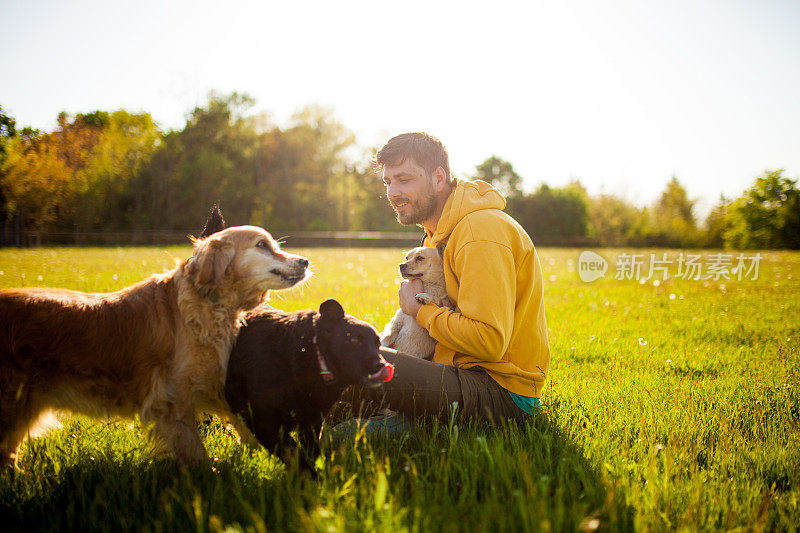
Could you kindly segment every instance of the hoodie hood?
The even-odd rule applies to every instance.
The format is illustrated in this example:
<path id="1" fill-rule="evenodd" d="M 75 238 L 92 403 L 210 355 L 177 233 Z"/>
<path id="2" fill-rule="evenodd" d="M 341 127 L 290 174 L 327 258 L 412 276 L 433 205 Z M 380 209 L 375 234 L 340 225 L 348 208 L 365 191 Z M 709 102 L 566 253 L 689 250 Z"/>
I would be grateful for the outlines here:
<path id="1" fill-rule="evenodd" d="M 504 210 L 506 202 L 501 193 L 488 183 L 480 180 L 474 181 L 456 181 L 452 191 L 443 209 L 442 215 L 437 224 L 436 230 L 432 236 L 428 234 L 428 240 L 431 246 L 435 246 L 440 242 L 445 241 L 458 223 L 467 215 L 476 211 L 487 209 L 493 209 Z"/>

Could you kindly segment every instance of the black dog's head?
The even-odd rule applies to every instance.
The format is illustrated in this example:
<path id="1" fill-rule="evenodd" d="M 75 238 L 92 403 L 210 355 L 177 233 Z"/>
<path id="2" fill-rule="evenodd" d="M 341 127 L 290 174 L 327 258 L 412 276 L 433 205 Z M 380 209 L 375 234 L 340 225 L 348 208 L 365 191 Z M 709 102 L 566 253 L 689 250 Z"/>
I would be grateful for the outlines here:
<path id="1" fill-rule="evenodd" d="M 346 314 L 340 304 L 336 300 L 330 299 L 320 304 L 319 315 L 315 321 L 317 345 L 326 365 L 339 384 L 360 383 L 367 386 L 374 387 L 392 379 L 394 372 L 394 367 L 383 359 L 379 352 L 380 341 L 376 329 L 366 322 Z"/>

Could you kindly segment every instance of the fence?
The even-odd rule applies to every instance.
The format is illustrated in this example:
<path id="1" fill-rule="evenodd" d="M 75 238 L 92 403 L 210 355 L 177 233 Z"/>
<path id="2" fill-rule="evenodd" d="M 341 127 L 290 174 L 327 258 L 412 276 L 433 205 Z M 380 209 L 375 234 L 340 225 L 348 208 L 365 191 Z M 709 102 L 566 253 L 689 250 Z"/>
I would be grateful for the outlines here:
<path id="1" fill-rule="evenodd" d="M 0 246 L 18 246 L 22 247 L 43 246 L 131 246 L 188 244 L 188 235 L 197 235 L 198 230 L 189 231 L 170 231 L 156 230 L 89 232 L 27 232 L 23 234 L 3 231 L 0 235 Z M 422 236 L 422 230 L 411 232 L 379 232 L 365 231 L 359 232 L 337 231 L 279 232 L 272 235 L 291 247 L 321 247 L 325 246 L 340 247 L 411 247 L 418 246 Z"/>
<path id="2" fill-rule="evenodd" d="M 198 229 L 184 231 L 146 230 L 91 232 L 21 232 L 17 226 L 7 223 L 0 232 L 0 247 L 7 246 L 27 247 L 40 246 L 156 246 L 188 244 L 188 235 L 197 235 Z M 285 242 L 287 247 L 393 247 L 408 248 L 419 246 L 422 238 L 422 229 L 415 231 L 395 232 L 361 231 L 326 231 L 274 232 L 273 236 Z M 585 237 L 570 238 L 535 234 L 531 238 L 537 246 L 583 247 L 587 248 L 599 246 L 596 239 Z"/>

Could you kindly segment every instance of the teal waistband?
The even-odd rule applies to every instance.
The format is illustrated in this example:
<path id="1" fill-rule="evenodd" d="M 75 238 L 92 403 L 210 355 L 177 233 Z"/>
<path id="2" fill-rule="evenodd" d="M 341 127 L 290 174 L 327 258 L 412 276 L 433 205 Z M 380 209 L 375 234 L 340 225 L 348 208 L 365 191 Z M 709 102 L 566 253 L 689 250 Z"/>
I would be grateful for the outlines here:
<path id="1" fill-rule="evenodd" d="M 533 414 L 537 410 L 541 408 L 541 398 L 528 397 L 509 392 L 511 397 L 518 407 L 528 414 Z"/>

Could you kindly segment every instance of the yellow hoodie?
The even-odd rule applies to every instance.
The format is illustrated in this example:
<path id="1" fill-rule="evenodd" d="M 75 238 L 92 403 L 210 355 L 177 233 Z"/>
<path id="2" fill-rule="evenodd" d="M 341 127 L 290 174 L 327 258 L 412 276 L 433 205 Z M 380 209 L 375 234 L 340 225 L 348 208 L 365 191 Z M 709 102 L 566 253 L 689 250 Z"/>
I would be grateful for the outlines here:
<path id="1" fill-rule="evenodd" d="M 455 184 L 433 235 L 427 234 L 425 246 L 434 246 L 445 241 L 444 263 L 446 287 L 450 300 L 455 303 L 455 311 L 432 304 L 423 305 L 415 319 L 438 341 L 433 360 L 438 363 L 469 368 L 477 365 L 482 367 L 502 386 L 515 394 L 539 398 L 549 369 L 550 353 L 547 337 L 541 265 L 531 239 L 520 225 L 504 212 L 505 201 L 501 194 L 489 184 L 483 181 L 459 182 Z"/>

